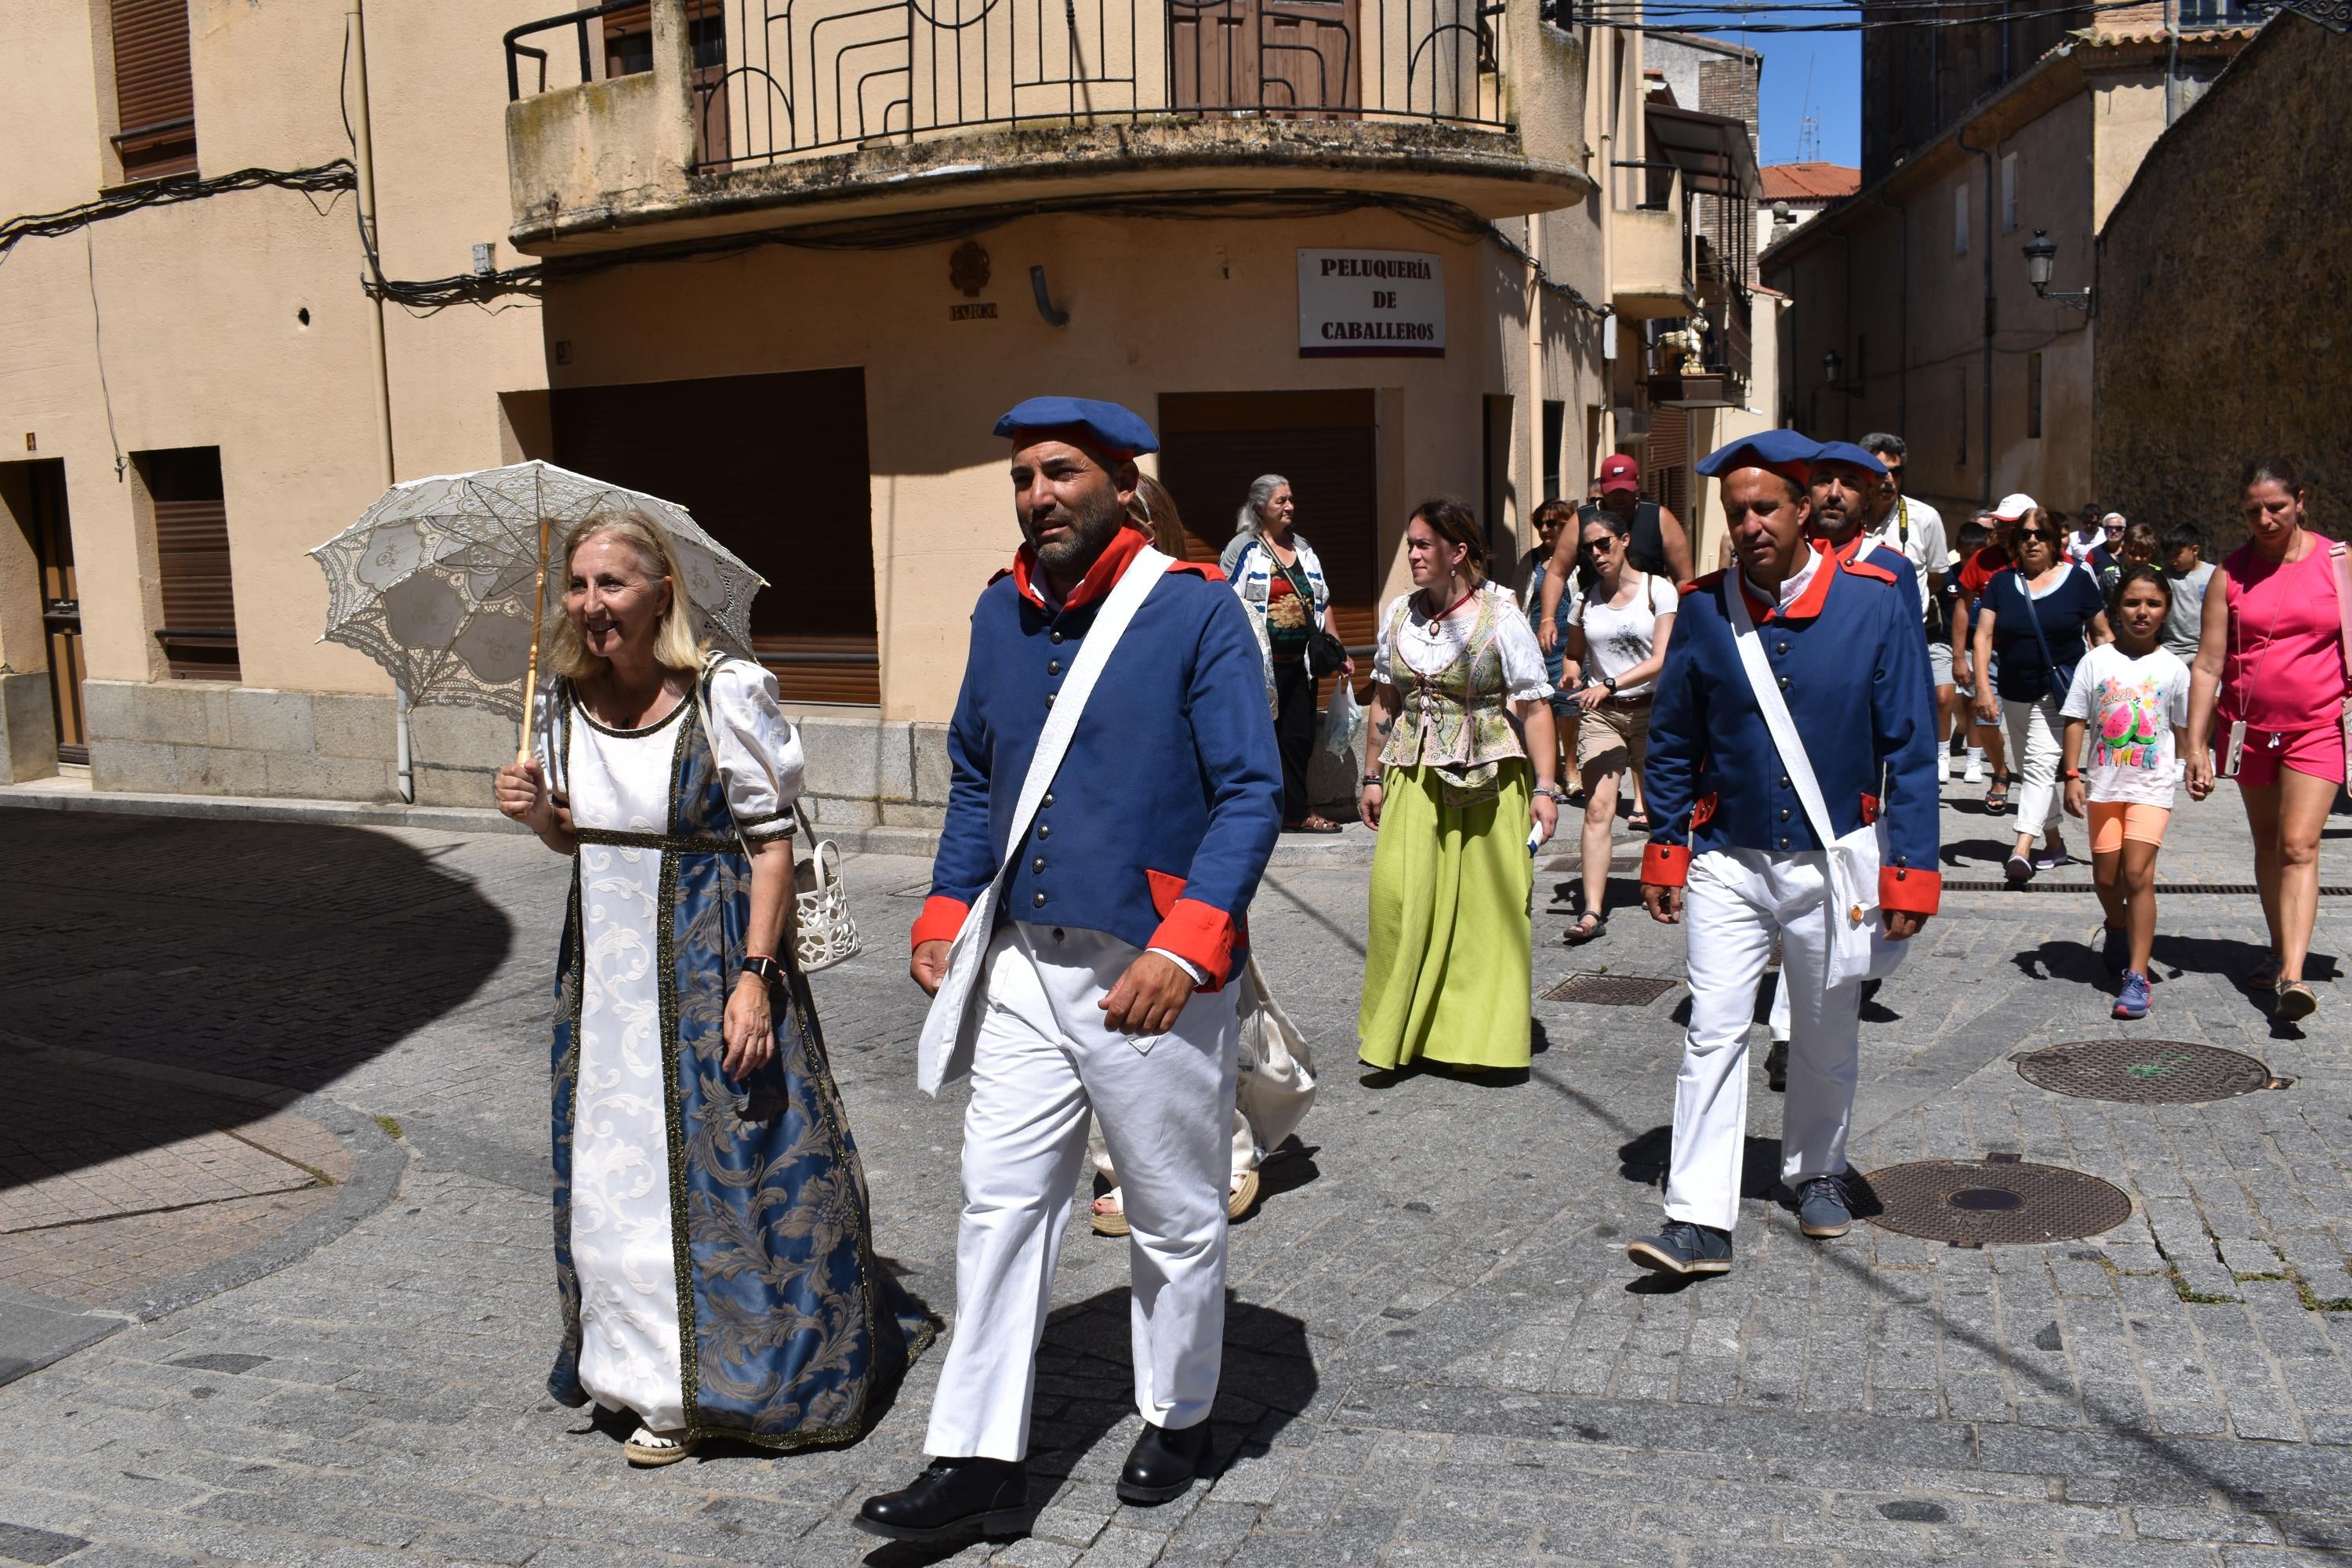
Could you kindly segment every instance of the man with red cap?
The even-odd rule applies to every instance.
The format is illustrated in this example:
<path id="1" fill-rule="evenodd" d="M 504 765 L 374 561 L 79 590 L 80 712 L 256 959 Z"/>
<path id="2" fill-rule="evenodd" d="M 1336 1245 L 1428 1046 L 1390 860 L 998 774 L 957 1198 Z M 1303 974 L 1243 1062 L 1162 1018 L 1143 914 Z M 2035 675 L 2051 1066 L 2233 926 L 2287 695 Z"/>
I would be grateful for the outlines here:
<path id="1" fill-rule="evenodd" d="M 1639 467 L 1632 457 L 1615 453 L 1603 460 L 1597 481 L 1599 500 L 1580 511 L 1580 526 L 1560 531 L 1541 592 L 1542 604 L 1536 622 L 1538 640 L 1547 656 L 1557 650 L 1559 602 L 1567 584 L 1580 567 L 1581 521 L 1597 506 L 1628 520 L 1632 529 L 1627 546 L 1627 563 L 1632 569 L 1681 584 L 1692 577 L 1691 550 L 1685 528 L 1668 508 L 1641 497 Z"/>
<path id="2" fill-rule="evenodd" d="M 1653 708 L 1647 778 L 1655 826 L 1643 861 L 1643 900 L 1656 921 L 1685 924 L 1691 1015 L 1676 1092 L 1664 1229 L 1627 1249 L 1641 1266 L 1680 1278 L 1728 1271 L 1738 1213 L 1748 1081 L 1746 1055 L 1757 987 L 1778 934 L 1795 1026 L 1783 1122 L 1781 1180 L 1797 1198 L 1801 1229 L 1818 1239 L 1842 1235 L 1850 1225 L 1844 1147 L 1855 1081 L 1859 997 L 1878 935 L 1905 942 L 1936 909 L 1940 889 L 1932 690 L 1914 587 L 1894 571 L 1808 538 L 1810 467 L 1821 446 L 1793 431 L 1769 430 L 1705 458 L 1698 471 L 1720 478 L 1736 564 L 1687 585 Z"/>
<path id="3" fill-rule="evenodd" d="M 1002 417 L 1024 546 L 980 596 L 949 742 L 951 787 L 930 896 L 912 931 L 911 974 L 934 998 L 921 1042 L 919 1082 L 928 1093 L 968 1071 L 955 1324 L 925 1440 L 933 1463 L 908 1488 L 866 1500 L 858 1524 L 872 1533 L 915 1541 L 1025 1528 L 1029 1429 L 1037 1350 L 1093 1117 L 1119 1173 L 1130 1239 L 1132 1372 L 1144 1428 L 1117 1483 L 1123 1501 L 1150 1505 L 1182 1494 L 1205 1466 L 1221 1363 L 1230 1151 L 1239 1047 L 1232 976 L 1247 959 L 1244 915 L 1280 830 L 1282 782 L 1257 642 L 1243 606 L 1211 570 L 1171 561 L 1126 521 L 1139 479 L 1135 456 L 1158 449 L 1148 424 L 1118 405 L 1052 396 L 1025 401 Z"/>

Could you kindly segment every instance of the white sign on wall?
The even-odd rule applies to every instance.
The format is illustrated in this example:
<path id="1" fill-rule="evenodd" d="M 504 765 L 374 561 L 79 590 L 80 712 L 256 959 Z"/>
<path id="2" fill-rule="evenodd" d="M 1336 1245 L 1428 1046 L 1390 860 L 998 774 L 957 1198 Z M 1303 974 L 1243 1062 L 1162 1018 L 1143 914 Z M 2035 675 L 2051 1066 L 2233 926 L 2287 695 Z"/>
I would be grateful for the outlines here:
<path id="1" fill-rule="evenodd" d="M 1381 250 L 1298 249 L 1299 350 L 1301 357 L 1444 357 L 1445 296 L 1442 258 L 1436 255 Z"/>

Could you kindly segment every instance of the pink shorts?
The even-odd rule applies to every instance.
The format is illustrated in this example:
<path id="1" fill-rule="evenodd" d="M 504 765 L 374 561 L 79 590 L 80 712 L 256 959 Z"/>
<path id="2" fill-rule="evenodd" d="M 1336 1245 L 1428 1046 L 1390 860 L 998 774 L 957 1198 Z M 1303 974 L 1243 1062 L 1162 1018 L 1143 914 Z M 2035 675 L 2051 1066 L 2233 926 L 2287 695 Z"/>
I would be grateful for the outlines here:
<path id="1" fill-rule="evenodd" d="M 2126 840 L 2160 845 L 2169 816 L 2168 809 L 2140 802 L 2089 802 L 2087 808 L 2094 856 L 2118 853 Z"/>
<path id="2" fill-rule="evenodd" d="M 2237 782 L 2242 786 L 2263 787 L 2278 784 L 2282 768 L 2343 784 L 2347 776 L 2343 731 L 2338 725 L 2331 724 L 2294 732 L 2282 732 L 2247 728 Z M 2229 727 L 2226 721 L 2220 725 L 2216 744 L 2216 772 L 2226 763 Z"/>

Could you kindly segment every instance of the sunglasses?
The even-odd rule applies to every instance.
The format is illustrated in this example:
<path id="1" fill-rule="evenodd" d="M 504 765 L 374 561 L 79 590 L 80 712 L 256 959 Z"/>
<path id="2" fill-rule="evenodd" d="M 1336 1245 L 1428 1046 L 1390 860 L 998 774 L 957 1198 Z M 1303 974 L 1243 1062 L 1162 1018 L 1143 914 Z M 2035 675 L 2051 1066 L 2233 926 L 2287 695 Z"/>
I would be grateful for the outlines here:
<path id="1" fill-rule="evenodd" d="M 1615 547 L 1620 542 L 1614 535 L 1606 537 L 1580 542 L 1580 549 L 1585 552 L 1606 552 Z"/>
<path id="2" fill-rule="evenodd" d="M 2038 530 L 2020 530 L 2014 533 L 2013 538 L 2020 542 L 2034 541 L 2055 543 L 2058 536 L 2053 532 Z"/>

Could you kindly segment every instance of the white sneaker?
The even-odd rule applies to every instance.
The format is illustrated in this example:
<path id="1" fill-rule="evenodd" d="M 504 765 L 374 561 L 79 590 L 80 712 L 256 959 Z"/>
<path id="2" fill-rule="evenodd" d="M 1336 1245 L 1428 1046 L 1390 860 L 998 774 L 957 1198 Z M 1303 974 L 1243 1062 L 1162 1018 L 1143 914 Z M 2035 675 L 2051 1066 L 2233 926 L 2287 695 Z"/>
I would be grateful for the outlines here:
<path id="1" fill-rule="evenodd" d="M 1950 776 L 1950 758 L 1948 753 L 1938 752 L 1936 771 L 1936 778 L 1938 783 L 1949 782 Z"/>
<path id="2" fill-rule="evenodd" d="M 1972 784 L 1984 783 L 1985 778 L 1982 753 L 1972 752 L 1968 757 L 1963 774 L 1963 782 Z"/>

